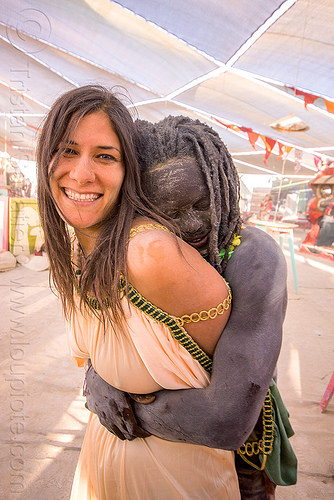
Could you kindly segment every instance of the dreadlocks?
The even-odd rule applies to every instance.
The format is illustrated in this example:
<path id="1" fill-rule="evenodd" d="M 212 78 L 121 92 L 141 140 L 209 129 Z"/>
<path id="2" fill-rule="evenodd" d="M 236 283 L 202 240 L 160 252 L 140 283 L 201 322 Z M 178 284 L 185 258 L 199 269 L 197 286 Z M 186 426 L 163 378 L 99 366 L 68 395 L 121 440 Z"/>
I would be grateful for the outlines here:
<path id="1" fill-rule="evenodd" d="M 182 116 L 169 116 L 155 124 L 141 120 L 137 120 L 139 164 L 143 173 L 150 171 L 157 165 L 161 166 L 173 160 L 191 156 L 195 158 L 205 178 L 210 195 L 211 229 L 209 241 L 209 262 L 216 267 L 219 271 L 223 271 L 227 265 L 228 251 L 235 234 L 239 234 L 241 226 L 241 219 L 239 209 L 239 192 L 240 188 L 238 175 L 229 152 L 217 133 L 205 123 Z M 220 262 L 219 251 L 225 248 L 225 254 L 222 262 Z"/>

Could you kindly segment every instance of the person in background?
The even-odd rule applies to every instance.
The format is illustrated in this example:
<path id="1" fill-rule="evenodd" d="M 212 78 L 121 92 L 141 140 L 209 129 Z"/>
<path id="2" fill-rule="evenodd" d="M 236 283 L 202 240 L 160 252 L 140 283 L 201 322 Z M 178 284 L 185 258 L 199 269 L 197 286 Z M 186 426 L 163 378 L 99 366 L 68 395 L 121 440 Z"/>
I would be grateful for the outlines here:
<path id="1" fill-rule="evenodd" d="M 326 197 L 319 200 L 318 204 L 318 208 L 323 211 L 324 214 L 321 221 L 320 229 L 316 244 L 318 246 L 323 246 L 330 247 L 334 242 L 334 199 L 332 193 Z"/>
<path id="2" fill-rule="evenodd" d="M 269 220 L 270 214 L 273 208 L 273 197 L 271 194 L 267 194 L 264 199 L 260 204 L 260 210 L 258 214 L 258 219 L 263 220 Z"/>
<path id="3" fill-rule="evenodd" d="M 263 434 L 261 411 L 278 358 L 286 306 L 286 264 L 283 254 L 273 239 L 265 233 L 253 227 L 242 228 L 239 210 L 239 182 L 237 172 L 228 151 L 216 132 L 204 123 L 183 116 L 167 118 L 156 124 L 138 120 L 137 125 L 138 135 L 137 146 L 145 194 L 179 229 L 184 240 L 199 251 L 229 282 L 233 293 L 233 303 L 231 315 L 219 340 L 213 356 L 213 369 L 210 384 L 204 389 L 172 391 L 163 391 L 147 396 L 132 396 L 112 388 L 90 366 L 86 375 L 87 407 L 98 415 L 102 424 L 121 439 L 134 439 L 145 431 L 172 441 L 194 443 L 236 451 L 236 463 L 242 499 L 263 500 L 274 497 L 273 484 L 293 484 L 296 480 L 296 461 L 289 442 L 282 435 L 282 441 L 292 455 L 288 467 L 276 475 L 272 468 L 266 467 L 271 483 L 261 469 L 265 460 L 259 452 L 248 455 L 242 446 L 250 435 L 253 445 Z M 278 394 L 287 434 L 293 433 Z M 167 263 L 160 261 L 162 267 Z"/>

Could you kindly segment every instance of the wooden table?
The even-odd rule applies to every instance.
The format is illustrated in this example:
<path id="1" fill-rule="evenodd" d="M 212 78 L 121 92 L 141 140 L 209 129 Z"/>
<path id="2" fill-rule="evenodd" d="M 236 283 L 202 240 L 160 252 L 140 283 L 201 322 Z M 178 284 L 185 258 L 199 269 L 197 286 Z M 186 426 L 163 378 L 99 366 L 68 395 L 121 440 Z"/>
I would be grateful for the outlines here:
<path id="1" fill-rule="evenodd" d="M 296 293 L 299 293 L 298 286 L 296 267 L 295 261 L 294 246 L 294 237 L 293 230 L 299 226 L 297 224 L 289 223 L 285 223 L 274 221 L 269 220 L 267 221 L 254 218 L 250 218 L 248 221 L 249 224 L 254 225 L 259 228 L 265 231 L 269 231 L 278 232 L 280 237 L 280 245 L 283 250 L 283 246 L 284 236 L 287 235 L 288 239 L 290 255 L 293 274 L 294 280 L 294 284 Z"/>

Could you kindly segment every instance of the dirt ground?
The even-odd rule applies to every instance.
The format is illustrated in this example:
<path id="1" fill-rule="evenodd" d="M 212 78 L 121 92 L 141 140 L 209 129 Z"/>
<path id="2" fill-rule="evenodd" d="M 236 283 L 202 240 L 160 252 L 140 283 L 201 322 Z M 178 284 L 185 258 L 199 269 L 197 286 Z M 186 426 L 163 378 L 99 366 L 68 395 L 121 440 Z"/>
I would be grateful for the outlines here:
<path id="1" fill-rule="evenodd" d="M 19 266 L 14 270 L 0 274 L 1 315 L 0 320 L 0 361 L 2 410 L 0 424 L 0 478 L 0 499 L 58 500 L 69 499 L 71 484 L 89 412 L 84 407 L 81 392 L 83 373 L 69 359 L 64 323 L 59 302 L 48 288 L 48 271 L 35 272 Z M 334 498 L 334 397 L 325 413 L 320 412 L 319 403 L 334 370 L 333 320 L 334 288 L 334 262 L 296 253 L 299 295 L 294 290 L 288 249 L 285 249 L 289 272 L 289 300 L 284 332 L 284 339 L 278 367 L 278 384 L 291 416 L 296 435 L 291 439 L 298 458 L 298 481 L 296 486 L 285 488 L 279 486 L 276 496 L 278 500 L 302 499 L 317 500 Z"/>

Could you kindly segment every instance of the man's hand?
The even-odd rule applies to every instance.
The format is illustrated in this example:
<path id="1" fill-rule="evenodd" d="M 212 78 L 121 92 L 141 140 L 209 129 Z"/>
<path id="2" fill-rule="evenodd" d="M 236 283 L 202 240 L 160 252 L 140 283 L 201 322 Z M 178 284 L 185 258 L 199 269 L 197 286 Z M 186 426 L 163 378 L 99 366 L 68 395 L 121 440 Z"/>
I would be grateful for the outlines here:
<path id="1" fill-rule="evenodd" d="M 129 395 L 135 402 L 146 405 L 152 403 L 156 398 L 157 397 L 153 394 L 139 394 L 129 393 Z"/>
<path id="2" fill-rule="evenodd" d="M 86 408 L 97 415 L 101 423 L 107 430 L 115 435 L 122 440 L 132 440 L 137 437 L 144 438 L 152 435 L 139 426 L 131 406 L 129 395 L 111 386 L 97 374 L 89 361 L 89 367 L 86 373 Z M 155 399 L 155 396 L 151 395 L 149 400 L 145 400 L 145 395 L 138 395 L 134 394 L 134 400 L 147 404 Z M 142 401 L 137 398 L 138 396 L 144 398 Z"/>

